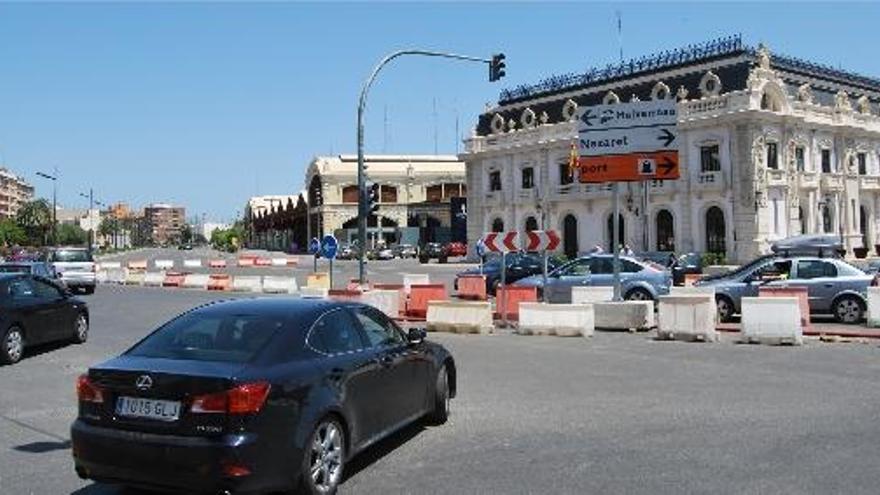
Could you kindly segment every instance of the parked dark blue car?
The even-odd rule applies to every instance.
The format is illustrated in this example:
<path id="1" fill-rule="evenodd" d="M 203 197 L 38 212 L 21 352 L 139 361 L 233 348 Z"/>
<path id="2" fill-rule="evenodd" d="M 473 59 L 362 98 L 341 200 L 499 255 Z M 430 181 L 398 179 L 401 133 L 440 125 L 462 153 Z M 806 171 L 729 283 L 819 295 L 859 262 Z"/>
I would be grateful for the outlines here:
<path id="1" fill-rule="evenodd" d="M 505 283 L 510 284 L 527 277 L 541 274 L 543 270 L 543 256 L 536 253 L 510 253 L 505 256 L 506 273 L 505 278 Z M 494 295 L 501 282 L 501 255 L 495 255 L 483 264 L 482 274 L 486 276 L 486 283 L 487 293 Z M 454 285 L 456 290 L 458 289 L 458 277 L 462 275 L 479 275 L 481 270 L 477 267 L 469 269 L 457 274 Z M 548 273 L 560 265 L 559 259 L 552 257 L 548 257 Z"/>

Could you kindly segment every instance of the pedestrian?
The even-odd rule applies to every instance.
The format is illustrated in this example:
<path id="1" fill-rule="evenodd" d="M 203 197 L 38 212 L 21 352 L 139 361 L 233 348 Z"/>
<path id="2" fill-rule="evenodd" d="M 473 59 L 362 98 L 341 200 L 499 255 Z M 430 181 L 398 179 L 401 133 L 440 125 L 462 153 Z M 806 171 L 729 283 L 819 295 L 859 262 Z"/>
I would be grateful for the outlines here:
<path id="1" fill-rule="evenodd" d="M 620 252 L 619 250 L 620 255 L 627 256 L 632 256 L 635 254 L 634 253 L 630 246 L 628 244 L 626 245 L 622 245 L 620 248 Z"/>
<path id="2" fill-rule="evenodd" d="M 604 251 L 602 247 L 597 244 L 590 250 L 590 254 L 600 254 L 604 253 Z"/>

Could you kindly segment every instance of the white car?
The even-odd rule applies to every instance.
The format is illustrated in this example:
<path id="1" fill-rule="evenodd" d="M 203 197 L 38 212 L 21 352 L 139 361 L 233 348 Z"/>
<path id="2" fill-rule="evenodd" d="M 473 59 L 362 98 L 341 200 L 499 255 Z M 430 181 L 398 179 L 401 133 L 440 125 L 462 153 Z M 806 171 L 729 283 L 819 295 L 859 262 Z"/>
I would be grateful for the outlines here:
<path id="1" fill-rule="evenodd" d="M 94 293 L 96 284 L 96 267 L 92 256 L 86 248 L 74 247 L 64 247 L 50 250 L 47 257 L 47 262 L 51 264 L 63 283 L 71 290 L 81 289 L 88 294 Z"/>

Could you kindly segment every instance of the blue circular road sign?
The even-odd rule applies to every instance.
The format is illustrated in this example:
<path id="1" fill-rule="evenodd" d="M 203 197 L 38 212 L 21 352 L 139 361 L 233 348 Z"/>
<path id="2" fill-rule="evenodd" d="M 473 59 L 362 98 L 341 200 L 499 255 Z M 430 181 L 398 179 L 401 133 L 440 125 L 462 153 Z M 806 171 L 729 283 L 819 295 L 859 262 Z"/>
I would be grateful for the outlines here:
<path id="1" fill-rule="evenodd" d="M 486 248 L 485 243 L 481 240 L 483 239 L 479 239 L 476 244 L 475 249 L 478 256 L 482 257 L 484 256 L 486 252 Z"/>
<path id="2" fill-rule="evenodd" d="M 335 259 L 338 249 L 338 241 L 334 236 L 330 235 L 326 235 L 323 239 L 321 245 L 321 253 L 323 257 L 330 259 Z"/>
<path id="3" fill-rule="evenodd" d="M 309 253 L 315 255 L 319 255 L 321 251 L 321 243 L 319 239 L 315 237 L 311 239 L 308 249 L 309 249 Z"/>

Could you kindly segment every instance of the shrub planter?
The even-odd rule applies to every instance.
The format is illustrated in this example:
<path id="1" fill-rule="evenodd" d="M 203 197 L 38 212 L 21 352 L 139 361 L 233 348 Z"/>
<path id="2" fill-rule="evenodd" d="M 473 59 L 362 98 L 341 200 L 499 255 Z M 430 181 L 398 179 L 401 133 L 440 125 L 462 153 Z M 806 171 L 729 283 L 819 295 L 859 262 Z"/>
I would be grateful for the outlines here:
<path id="1" fill-rule="evenodd" d="M 864 247 L 855 247 L 857 248 L 853 248 L 853 252 L 856 258 L 861 259 L 865 259 L 867 256 L 868 252 L 868 248 Z"/>

